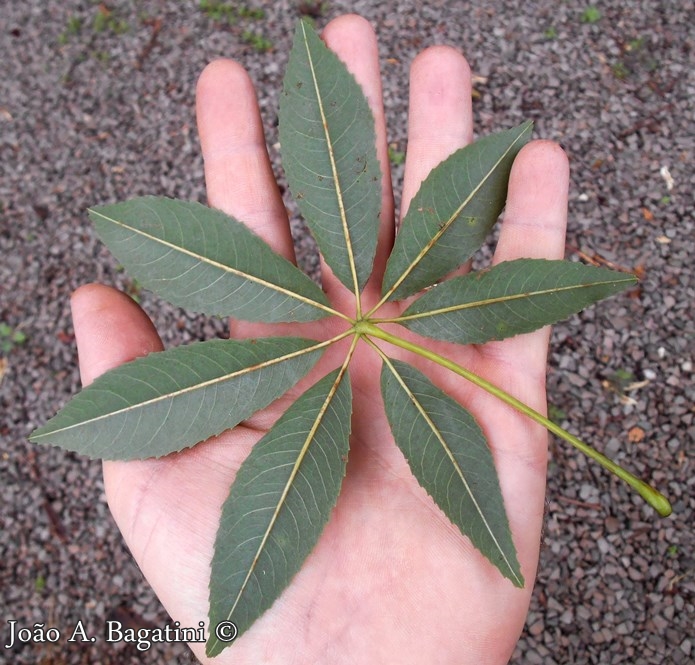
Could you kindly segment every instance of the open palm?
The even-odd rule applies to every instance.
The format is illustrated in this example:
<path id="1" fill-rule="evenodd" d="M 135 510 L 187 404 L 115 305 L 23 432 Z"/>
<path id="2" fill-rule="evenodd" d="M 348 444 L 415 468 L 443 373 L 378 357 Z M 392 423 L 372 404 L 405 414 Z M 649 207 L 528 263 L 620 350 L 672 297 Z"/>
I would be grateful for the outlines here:
<path id="1" fill-rule="evenodd" d="M 495 569 L 447 519 L 413 477 L 390 432 L 379 396 L 380 358 L 361 342 L 350 370 L 354 401 L 348 470 L 336 508 L 314 551 L 281 597 L 216 663 L 254 664 L 263 663 L 506 663 L 526 617 L 538 556 L 544 497 L 547 436 L 545 430 L 451 373 L 409 358 L 434 382 L 473 412 L 490 442 L 526 586 L 518 590 Z M 104 463 L 106 490 L 111 510 L 140 567 L 174 620 L 194 628 L 207 617 L 210 564 L 222 504 L 237 470 L 253 446 L 301 391 L 341 363 L 348 339 L 330 348 L 311 373 L 285 396 L 234 429 L 193 448 L 161 459 Z M 294 258 L 287 216 L 270 168 L 253 87 L 244 71 L 234 62 L 219 61 L 206 68 L 198 85 L 198 117 L 210 204 L 244 221 L 279 253 Z M 472 139 L 470 72 L 462 56 L 448 47 L 433 47 L 417 57 L 411 68 L 409 138 L 403 198 L 403 210 L 433 166 Z M 512 170 L 504 223 L 494 263 L 520 257 L 559 258 L 563 254 L 568 174 L 566 158 L 555 144 L 534 141 L 521 151 Z M 110 368 L 162 347 L 148 317 L 127 297 L 107 287 L 92 285 L 77 290 L 72 301 L 83 383 L 87 384 Z M 538 410 L 544 411 L 547 329 L 474 348 L 427 342 Z M 354 15 L 332 21 L 323 38 L 352 71 L 363 88 L 376 119 L 377 149 L 384 174 L 389 173 L 376 39 L 368 24 Z M 380 280 L 395 232 L 390 177 L 384 176 L 379 246 L 374 272 L 362 297 L 366 311 L 379 300 Z M 232 321 L 232 336 L 239 338 L 283 333 L 326 340 L 347 327 L 341 318 L 307 324 L 261 325 Z M 323 287 L 336 310 L 354 316 L 353 297 L 323 264 Z M 389 303 L 379 314 L 397 315 L 403 306 Z M 204 662 L 204 644 L 194 644 L 195 654 Z M 388 349 L 395 358 L 406 352 Z"/>

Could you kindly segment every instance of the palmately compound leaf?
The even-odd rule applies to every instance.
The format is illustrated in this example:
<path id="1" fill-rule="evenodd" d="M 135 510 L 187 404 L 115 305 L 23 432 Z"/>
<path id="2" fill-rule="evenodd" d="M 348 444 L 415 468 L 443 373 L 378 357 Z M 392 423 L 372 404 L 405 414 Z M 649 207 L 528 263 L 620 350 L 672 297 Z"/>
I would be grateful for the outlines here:
<path id="1" fill-rule="evenodd" d="M 288 260 L 274 252 L 266 243 L 243 224 L 222 212 L 197 203 L 158 197 L 147 196 L 120 203 L 94 207 L 88 212 L 101 238 L 130 274 L 145 286 L 175 305 L 209 315 L 230 316 L 251 321 L 276 322 L 309 321 L 325 317 L 329 311 L 326 296 L 316 284 Z"/>
<path id="2" fill-rule="evenodd" d="M 388 420 L 396 443 L 405 455 L 414 476 L 447 516 L 496 567 L 516 586 L 522 587 L 524 583 L 511 535 L 493 459 L 482 430 L 468 411 L 438 388 L 420 371 L 401 361 L 385 359 L 381 379 L 382 393 Z"/>
<path id="3" fill-rule="evenodd" d="M 398 321 L 409 329 L 422 335 L 462 344 L 478 344 L 529 332 L 564 319 L 597 301 L 615 294 L 635 284 L 636 279 L 633 275 L 567 261 L 555 261 L 539 259 L 520 259 L 499 264 L 487 270 L 449 279 L 427 291 L 406 309 Z"/>
<path id="4" fill-rule="evenodd" d="M 159 457 L 191 446 L 236 425 L 283 394 L 311 369 L 323 351 L 313 340 L 286 337 L 251 340 L 210 340 L 151 354 L 115 368 L 97 379 L 77 395 L 53 418 L 30 436 L 33 442 L 55 445 L 95 458 L 126 460 Z"/>
<path id="5" fill-rule="evenodd" d="M 374 118 L 361 88 L 336 55 L 326 47 L 307 22 L 302 21 L 296 33 L 284 81 L 284 88 L 280 104 L 279 127 L 283 164 L 291 191 L 318 244 L 324 259 L 341 282 L 353 292 L 360 292 L 371 273 L 376 249 L 381 201 L 381 173 L 376 154 Z"/>
<path id="6" fill-rule="evenodd" d="M 351 407 L 350 380 L 338 369 L 322 379 L 301 396 L 254 447 L 240 468 L 224 506 L 215 545 L 210 586 L 210 636 L 206 652 L 211 656 L 219 654 L 228 644 L 217 639 L 214 628 L 222 621 L 233 621 L 240 635 L 269 607 L 287 586 L 315 545 L 335 505 L 345 472 L 349 443 Z"/>
<path id="7" fill-rule="evenodd" d="M 400 300 L 432 285 L 468 260 L 482 244 L 504 207 L 506 201 L 508 177 L 515 157 L 531 136 L 532 122 L 525 122 L 517 127 L 485 137 L 455 152 L 431 171 L 410 203 L 388 261 L 382 286 L 382 294 L 390 300 Z"/>
<path id="8" fill-rule="evenodd" d="M 355 79 L 305 22 L 299 22 L 288 67 L 280 111 L 280 133 L 284 164 L 290 187 L 326 261 L 339 280 L 356 294 L 354 317 L 333 309 L 321 289 L 237 220 L 195 203 L 150 197 L 95 208 L 89 212 L 102 238 L 135 279 L 176 305 L 201 312 L 263 322 L 306 322 L 335 314 L 350 328 L 322 343 L 293 337 L 202 342 L 147 356 L 110 371 L 76 396 L 62 411 L 30 437 L 32 441 L 57 445 L 94 457 L 124 460 L 162 456 L 185 448 L 235 426 L 291 388 L 314 367 L 325 348 L 351 335 L 353 342 L 342 366 L 316 383 L 295 401 L 253 448 L 239 470 L 224 506 L 212 561 L 208 655 L 218 655 L 228 644 L 215 631 L 222 621 L 233 621 L 242 635 L 284 591 L 318 541 L 338 497 L 346 470 L 352 403 L 347 368 L 360 338 L 382 356 L 381 391 L 390 428 L 416 479 L 457 528 L 516 586 L 524 585 L 491 452 L 475 417 L 414 367 L 386 357 L 374 340 L 381 340 L 458 375 L 553 432 L 627 482 L 664 516 L 672 511 L 668 500 L 648 485 L 508 393 L 433 349 L 380 327 L 397 322 L 417 333 L 457 343 L 480 343 L 530 331 L 560 319 L 633 283 L 632 277 L 570 263 L 523 259 L 433 286 L 477 251 L 504 207 L 512 162 L 531 134 L 531 123 L 482 139 L 450 156 L 430 173 L 411 202 L 386 267 L 381 301 L 364 315 L 359 294 L 372 272 L 378 234 L 382 179 L 375 147 L 375 123 L 368 103 Z M 377 319 L 382 304 L 413 295 L 432 286 L 398 317 Z"/>

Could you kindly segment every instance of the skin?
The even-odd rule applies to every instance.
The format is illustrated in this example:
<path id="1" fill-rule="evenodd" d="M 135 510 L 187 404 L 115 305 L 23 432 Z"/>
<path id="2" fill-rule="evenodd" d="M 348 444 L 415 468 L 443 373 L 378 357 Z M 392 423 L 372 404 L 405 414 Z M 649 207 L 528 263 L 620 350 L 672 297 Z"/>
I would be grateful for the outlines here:
<path id="1" fill-rule="evenodd" d="M 213 661 L 220 664 L 305 663 L 495 664 L 508 662 L 525 621 L 537 565 L 544 507 L 547 432 L 466 382 L 427 362 L 415 362 L 440 386 L 474 413 L 491 445 L 526 587 L 515 588 L 452 526 L 415 481 L 393 441 L 379 397 L 380 359 L 361 342 L 350 370 L 354 399 L 351 445 L 347 474 L 338 503 L 317 545 L 289 587 L 253 627 Z M 188 450 L 156 460 L 104 463 L 106 493 L 113 515 L 141 569 L 173 619 L 192 628 L 207 617 L 210 564 L 221 507 L 238 468 L 250 450 L 295 397 L 342 361 L 349 339 L 329 351 L 309 377 L 283 398 L 233 430 Z M 242 220 L 281 253 L 294 260 L 287 215 L 272 174 L 252 82 L 238 63 L 224 60 L 211 63 L 202 73 L 197 88 L 197 113 L 210 204 Z M 437 46 L 425 50 L 411 63 L 410 112 L 402 212 L 431 168 L 473 138 L 470 71 L 464 57 L 452 48 Z M 512 171 L 506 210 L 494 263 L 521 257 L 563 258 L 569 166 L 561 148 L 547 141 L 533 141 L 520 152 Z M 72 306 L 83 384 L 111 368 L 163 347 L 148 316 L 127 296 L 103 285 L 87 285 L 74 292 Z M 328 25 L 322 37 L 354 74 L 366 93 L 376 118 L 378 152 L 384 175 L 381 238 L 374 273 L 364 294 L 365 311 L 378 301 L 380 279 L 395 233 L 376 37 L 368 23 L 357 16 L 342 16 Z M 471 348 L 430 342 L 434 348 L 500 386 L 542 413 L 545 409 L 545 373 L 549 330 Z M 323 339 L 346 328 L 343 320 L 309 324 L 271 326 L 232 321 L 233 337 L 291 334 Z M 335 307 L 352 316 L 354 298 L 322 265 L 324 288 Z M 406 305 L 389 304 L 378 315 L 396 316 Z M 205 663 L 204 644 L 193 644 L 193 652 Z M 404 352 L 381 345 L 391 356 L 407 358 Z"/>

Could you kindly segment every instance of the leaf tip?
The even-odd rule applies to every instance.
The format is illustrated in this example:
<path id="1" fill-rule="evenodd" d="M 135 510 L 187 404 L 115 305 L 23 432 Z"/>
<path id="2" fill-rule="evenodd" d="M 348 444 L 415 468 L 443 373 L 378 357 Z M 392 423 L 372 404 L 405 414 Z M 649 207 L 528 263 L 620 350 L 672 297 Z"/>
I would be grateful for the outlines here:
<path id="1" fill-rule="evenodd" d="M 212 632 L 206 644 L 205 651 L 207 657 L 212 658 L 217 656 L 228 646 L 232 643 L 227 643 L 221 642 Z"/>
<path id="2" fill-rule="evenodd" d="M 43 437 L 43 433 L 44 427 L 41 427 L 34 429 L 28 437 L 28 440 L 33 443 L 42 443 L 41 438 Z"/>
<path id="3" fill-rule="evenodd" d="M 520 569 L 517 570 L 512 571 L 511 570 L 512 574 L 509 578 L 513 585 L 517 588 L 521 589 L 525 587 L 525 577 L 521 574 Z"/>
<path id="4" fill-rule="evenodd" d="M 51 418 L 42 425 L 36 428 L 29 434 L 27 438 L 30 442 L 42 445 L 56 445 L 50 439 L 50 435 L 54 432 L 53 421 L 55 417 Z"/>

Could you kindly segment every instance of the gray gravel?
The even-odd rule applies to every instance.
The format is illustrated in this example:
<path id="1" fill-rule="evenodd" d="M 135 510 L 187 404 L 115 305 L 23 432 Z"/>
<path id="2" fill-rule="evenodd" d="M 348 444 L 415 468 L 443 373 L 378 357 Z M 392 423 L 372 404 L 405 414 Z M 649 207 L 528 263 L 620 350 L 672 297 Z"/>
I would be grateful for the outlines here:
<path id="1" fill-rule="evenodd" d="M 623 486 L 561 444 L 553 443 L 542 563 L 526 628 L 512 663 L 695 663 L 695 519 L 693 344 L 693 234 L 694 148 L 693 3 L 667 0 L 597 1 L 601 19 L 583 23 L 583 2 L 492 0 L 470 10 L 464 2 L 327 2 L 318 25 L 351 8 L 371 20 L 379 33 L 391 140 L 396 150 L 405 151 L 407 70 L 412 57 L 424 46 L 443 42 L 464 49 L 479 80 L 474 108 L 479 132 L 484 133 L 534 119 L 537 136 L 558 140 L 569 153 L 573 169 L 567 254 L 581 254 L 641 272 L 640 289 L 599 305 L 555 328 L 548 380 L 553 414 L 567 426 L 670 494 L 676 512 L 661 521 Z M 147 193 L 206 200 L 194 118 L 194 83 L 204 64 L 221 55 L 241 59 L 258 84 L 269 144 L 275 144 L 277 98 L 299 2 L 248 2 L 266 10 L 265 18 L 227 27 L 208 18 L 196 2 L 168 0 L 93 2 L 74 0 L 30 0 L 0 5 L 0 322 L 25 335 L 0 359 L 0 463 L 2 508 L 0 546 L 0 636 L 5 644 L 7 618 L 68 628 L 81 618 L 88 630 L 99 633 L 108 616 L 128 617 L 136 626 L 167 619 L 130 556 L 106 508 L 99 465 L 67 452 L 30 446 L 25 437 L 80 387 L 67 298 L 78 285 L 98 279 L 137 294 L 169 345 L 225 334 L 223 323 L 192 317 L 139 290 L 97 241 L 84 211 L 90 205 Z M 0 663 L 188 663 L 192 659 L 183 648 L 156 647 L 146 655 L 100 642 L 95 645 L 30 646 L 11 653 L 0 649 Z M 273 44 L 271 52 L 259 52 L 242 37 L 250 29 Z M 295 227 L 304 266 L 316 266 L 300 224 Z M 107 7 L 111 14 L 103 30 L 94 18 Z"/>

